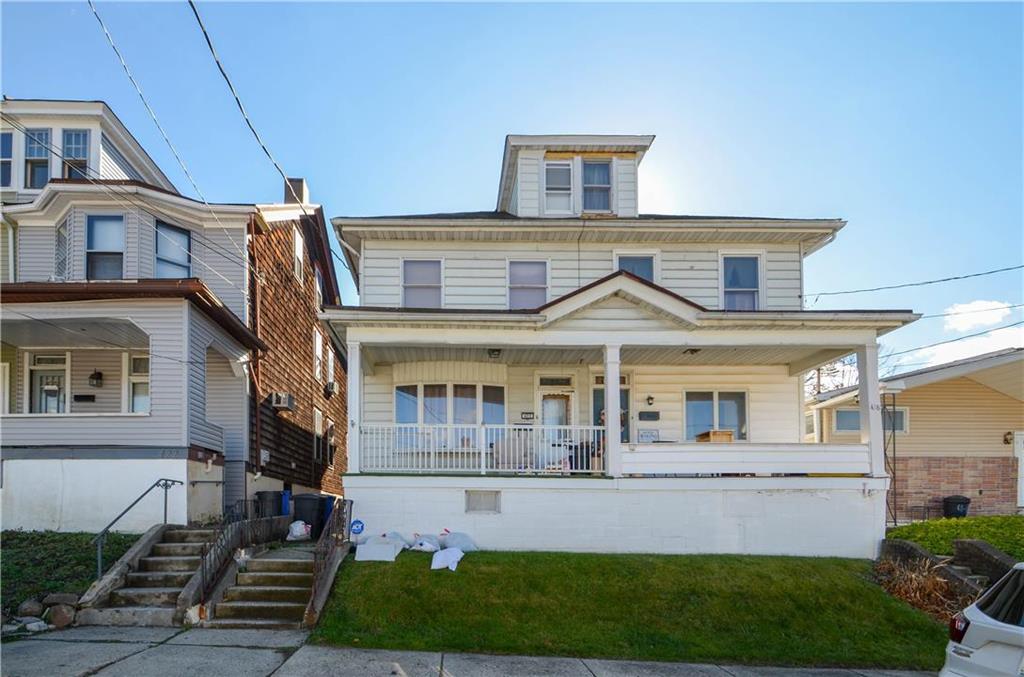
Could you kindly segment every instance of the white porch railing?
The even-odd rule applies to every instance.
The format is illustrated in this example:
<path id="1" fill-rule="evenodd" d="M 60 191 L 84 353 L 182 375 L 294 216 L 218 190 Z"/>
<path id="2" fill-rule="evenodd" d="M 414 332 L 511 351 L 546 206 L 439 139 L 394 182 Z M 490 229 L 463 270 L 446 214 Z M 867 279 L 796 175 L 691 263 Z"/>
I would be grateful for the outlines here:
<path id="1" fill-rule="evenodd" d="M 870 475 L 870 452 L 867 444 L 769 444 L 737 442 L 729 444 L 676 443 L 623 445 L 622 465 L 624 475 L 782 474 L 791 475 L 816 474 Z"/>
<path id="2" fill-rule="evenodd" d="M 360 450 L 360 471 L 368 472 L 476 473 L 481 474 L 571 474 L 594 475 L 604 474 L 605 428 L 596 426 L 450 425 L 378 424 L 361 425 Z"/>

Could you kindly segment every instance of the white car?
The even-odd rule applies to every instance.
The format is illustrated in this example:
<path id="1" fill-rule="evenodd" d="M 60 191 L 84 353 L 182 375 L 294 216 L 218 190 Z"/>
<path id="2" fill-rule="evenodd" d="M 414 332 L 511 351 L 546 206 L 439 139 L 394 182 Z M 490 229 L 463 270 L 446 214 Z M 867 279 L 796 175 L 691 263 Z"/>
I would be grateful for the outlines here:
<path id="1" fill-rule="evenodd" d="M 1024 561 L 1017 564 L 976 602 L 952 618 L 949 625 L 950 640 L 947 646 L 945 664 L 939 677 L 1024 677 Z"/>

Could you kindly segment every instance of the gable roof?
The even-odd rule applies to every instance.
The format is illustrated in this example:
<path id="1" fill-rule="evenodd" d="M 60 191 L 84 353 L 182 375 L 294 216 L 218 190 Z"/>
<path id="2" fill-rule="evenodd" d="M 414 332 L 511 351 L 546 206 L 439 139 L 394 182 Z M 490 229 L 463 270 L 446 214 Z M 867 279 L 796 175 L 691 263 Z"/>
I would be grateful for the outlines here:
<path id="1" fill-rule="evenodd" d="M 879 381 L 881 389 L 904 390 L 942 381 L 971 375 L 986 370 L 1022 361 L 1021 370 L 1021 377 L 1024 381 L 1024 347 L 1014 347 L 973 356 L 958 360 L 910 371 L 894 374 Z M 817 403 L 814 408 L 821 408 L 837 404 L 856 394 L 859 387 L 855 385 L 821 393 L 816 396 Z"/>

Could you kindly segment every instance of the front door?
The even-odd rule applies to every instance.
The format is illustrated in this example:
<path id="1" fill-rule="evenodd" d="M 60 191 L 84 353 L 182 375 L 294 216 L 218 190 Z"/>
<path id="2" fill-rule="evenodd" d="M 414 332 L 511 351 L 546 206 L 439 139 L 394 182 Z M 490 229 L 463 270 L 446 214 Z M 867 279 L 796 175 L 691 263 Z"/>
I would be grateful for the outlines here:
<path id="1" fill-rule="evenodd" d="M 566 446 L 567 441 L 571 438 L 571 433 L 567 428 L 571 423 L 571 396 L 567 394 L 553 394 L 542 394 L 541 407 L 541 421 L 542 429 L 538 452 L 538 461 L 541 468 L 546 468 L 563 465 L 568 457 L 570 451 Z"/>
<path id="2" fill-rule="evenodd" d="M 31 413 L 63 413 L 65 400 L 64 394 L 65 382 L 65 371 L 32 369 L 32 384 L 30 408 Z"/>

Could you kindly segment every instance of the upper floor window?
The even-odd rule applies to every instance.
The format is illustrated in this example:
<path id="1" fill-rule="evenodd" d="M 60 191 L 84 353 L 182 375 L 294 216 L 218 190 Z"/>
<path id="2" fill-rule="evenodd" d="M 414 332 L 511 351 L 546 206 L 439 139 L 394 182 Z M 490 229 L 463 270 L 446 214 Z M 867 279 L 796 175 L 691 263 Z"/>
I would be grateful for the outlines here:
<path id="1" fill-rule="evenodd" d="M 314 408 L 313 411 L 314 442 L 313 451 L 314 460 L 319 463 L 323 460 L 324 453 L 323 444 L 323 415 L 320 409 Z"/>
<path id="2" fill-rule="evenodd" d="M 583 161 L 583 210 L 589 212 L 611 212 L 611 161 Z"/>
<path id="3" fill-rule="evenodd" d="M 293 227 L 293 273 L 295 277 L 301 284 L 303 280 L 304 240 L 300 231 L 297 227 Z"/>
<path id="4" fill-rule="evenodd" d="M 13 137 L 12 132 L 2 132 L 0 135 L 0 187 L 10 187 L 12 180 Z"/>
<path id="5" fill-rule="evenodd" d="M 315 308 L 318 312 L 323 307 L 323 277 L 319 267 L 314 267 L 314 274 L 315 279 L 314 290 L 314 294 Z"/>
<path id="6" fill-rule="evenodd" d="M 42 189 L 49 180 L 49 174 L 50 170 L 49 163 L 50 129 L 27 129 L 25 135 L 25 187 L 29 189 Z"/>
<path id="7" fill-rule="evenodd" d="M 313 344 L 314 366 L 314 377 L 317 381 L 321 381 L 323 370 L 323 339 L 322 335 L 318 329 L 313 329 Z"/>
<path id="8" fill-rule="evenodd" d="M 156 254 L 155 277 L 160 278 L 186 278 L 191 276 L 191 234 L 188 230 L 159 221 L 156 221 Z"/>
<path id="9" fill-rule="evenodd" d="M 330 383 L 335 381 L 334 353 L 332 348 L 325 336 L 326 352 L 326 382 Z"/>
<path id="10" fill-rule="evenodd" d="M 123 279 L 124 235 L 124 218 L 120 215 L 89 215 L 87 219 L 86 268 L 87 280 L 112 280 Z"/>
<path id="11" fill-rule="evenodd" d="M 569 214 L 573 213 L 572 196 L 572 165 L 568 162 L 547 162 L 545 166 L 545 210 L 548 213 Z"/>
<path id="12" fill-rule="evenodd" d="M 617 269 L 628 272 L 639 277 L 652 282 L 655 281 L 655 254 L 616 254 L 616 261 Z"/>
<path id="13" fill-rule="evenodd" d="M 442 308 L 442 265 L 440 260 L 404 260 L 402 271 L 402 307 L 425 308 Z"/>
<path id="14" fill-rule="evenodd" d="M 63 134 L 63 177 L 67 179 L 86 179 L 89 153 L 89 130 L 80 130 L 64 129 Z"/>
<path id="15" fill-rule="evenodd" d="M 509 276 L 508 299 L 510 309 L 530 309 L 537 308 L 545 304 L 547 300 L 547 261 L 509 261 Z"/>
<path id="16" fill-rule="evenodd" d="M 755 256 L 723 256 L 723 304 L 725 310 L 746 311 L 754 311 L 760 308 L 759 290 L 760 284 L 760 257 Z"/>
<path id="17" fill-rule="evenodd" d="M 67 278 L 68 274 L 68 269 L 69 247 L 70 241 L 68 236 L 69 226 L 69 219 L 64 219 L 57 227 L 55 237 L 54 277 L 62 280 Z"/>

